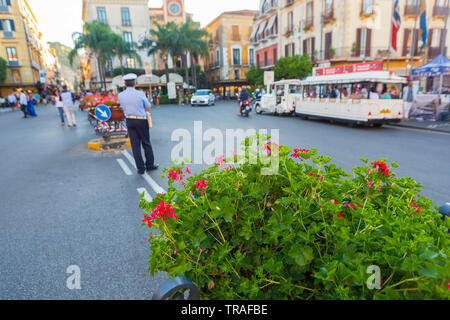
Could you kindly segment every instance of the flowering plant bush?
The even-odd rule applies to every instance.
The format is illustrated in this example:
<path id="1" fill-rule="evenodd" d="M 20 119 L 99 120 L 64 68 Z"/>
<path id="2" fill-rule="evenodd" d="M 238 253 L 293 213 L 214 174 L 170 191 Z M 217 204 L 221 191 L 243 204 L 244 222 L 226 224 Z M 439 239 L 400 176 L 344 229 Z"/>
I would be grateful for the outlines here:
<path id="1" fill-rule="evenodd" d="M 159 230 L 150 235 L 150 274 L 165 271 L 172 277 L 183 275 L 191 279 L 199 288 L 204 299 L 449 299 L 449 293 L 447 286 L 450 278 L 449 235 L 446 230 L 450 225 L 449 219 L 443 220 L 430 200 L 420 195 L 421 186 L 410 178 L 399 178 L 391 169 L 398 167 L 394 162 L 389 167 L 385 159 L 372 163 L 362 158 L 363 165 L 354 169 L 351 175 L 331 163 L 330 157 L 318 155 L 316 149 L 308 150 L 299 148 L 292 151 L 287 147 L 265 142 L 269 137 L 248 138 L 245 143 L 251 155 L 259 154 L 256 162 L 250 157 L 233 157 L 241 163 L 230 167 L 220 156 L 215 165 L 193 176 L 184 164 L 168 169 L 165 177 L 169 179 L 168 194 L 159 194 L 151 203 L 141 199 L 141 208 L 145 210 L 143 224 Z M 277 175 L 261 175 L 263 149 L 270 152 L 269 157 L 279 157 L 279 169 Z M 367 273 L 371 266 L 377 266 L 381 272 L 377 288 L 367 286 L 373 273 Z M 262 140 L 257 151 L 253 148 L 254 140 Z"/>
<path id="2" fill-rule="evenodd" d="M 97 107 L 98 106 L 102 104 L 108 106 L 111 110 L 111 111 L 115 110 L 119 110 L 123 112 L 123 111 L 118 100 L 118 96 L 112 96 L 114 97 L 107 96 L 103 96 L 96 94 L 97 95 L 87 96 L 82 99 L 80 103 L 80 107 L 83 109 L 87 109 L 91 114 L 94 114 Z"/>

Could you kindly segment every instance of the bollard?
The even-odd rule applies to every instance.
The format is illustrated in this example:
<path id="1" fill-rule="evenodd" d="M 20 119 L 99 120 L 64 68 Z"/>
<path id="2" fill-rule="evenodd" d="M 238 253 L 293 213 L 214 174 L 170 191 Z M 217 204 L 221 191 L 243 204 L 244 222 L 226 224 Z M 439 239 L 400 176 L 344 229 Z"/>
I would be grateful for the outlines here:
<path id="1" fill-rule="evenodd" d="M 444 220 L 446 216 L 450 218 L 450 203 L 446 203 L 446 204 L 442 206 L 439 212 L 443 215 L 442 219 Z M 447 229 L 447 232 L 450 233 L 450 229 Z"/>
<path id="2" fill-rule="evenodd" d="M 184 277 L 176 277 L 169 280 L 162 284 L 154 294 L 152 300 L 200 300 L 200 293 L 198 289 L 188 278 Z M 189 290 L 189 295 L 186 299 L 184 296 L 184 292 Z"/>
<path id="3" fill-rule="evenodd" d="M 442 218 L 446 218 L 445 217 L 445 216 L 450 217 L 450 203 L 446 203 L 445 205 L 441 207 L 440 211 L 439 211 L 444 217 Z"/>

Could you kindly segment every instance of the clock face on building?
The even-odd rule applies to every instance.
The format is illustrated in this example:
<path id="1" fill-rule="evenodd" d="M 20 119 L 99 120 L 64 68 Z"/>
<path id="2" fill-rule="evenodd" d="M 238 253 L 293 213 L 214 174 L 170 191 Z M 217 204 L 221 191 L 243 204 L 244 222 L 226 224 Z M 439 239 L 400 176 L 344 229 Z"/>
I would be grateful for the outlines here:
<path id="1" fill-rule="evenodd" d="M 172 15 L 176 15 L 180 14 L 181 10 L 180 5 L 178 3 L 174 2 L 173 2 L 169 4 L 169 10 Z"/>

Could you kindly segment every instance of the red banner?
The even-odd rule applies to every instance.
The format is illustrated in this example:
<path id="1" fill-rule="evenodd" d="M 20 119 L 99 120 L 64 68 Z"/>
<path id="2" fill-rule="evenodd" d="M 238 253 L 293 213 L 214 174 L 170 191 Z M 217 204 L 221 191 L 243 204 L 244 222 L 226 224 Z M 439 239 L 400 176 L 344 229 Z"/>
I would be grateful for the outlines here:
<path id="1" fill-rule="evenodd" d="M 358 72 L 379 71 L 383 70 L 383 61 L 375 61 L 373 62 L 357 64 L 342 66 L 326 68 L 316 68 L 316 76 L 332 75 Z"/>

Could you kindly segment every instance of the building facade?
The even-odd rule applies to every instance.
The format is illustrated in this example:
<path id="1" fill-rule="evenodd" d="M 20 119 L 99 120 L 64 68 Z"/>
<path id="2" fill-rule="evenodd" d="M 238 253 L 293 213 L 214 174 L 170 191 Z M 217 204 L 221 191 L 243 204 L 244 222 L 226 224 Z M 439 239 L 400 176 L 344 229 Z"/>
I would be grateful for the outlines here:
<path id="1" fill-rule="evenodd" d="M 254 21 L 250 40 L 255 48 L 255 54 L 256 64 L 263 69 L 269 69 L 273 67 L 280 56 L 281 27 L 280 22 L 280 17 L 281 11 L 280 2 L 283 0 L 260 0 L 260 4 L 259 11 L 256 16 Z"/>
<path id="2" fill-rule="evenodd" d="M 316 65 L 335 66 L 378 60 L 383 60 L 386 69 L 390 38 L 394 1 L 376 0 L 282 0 L 275 1 L 264 0 L 261 4 L 260 14 L 255 22 L 260 29 L 251 38 L 260 53 L 260 47 L 267 48 L 270 43 L 266 36 L 273 30 L 267 31 L 267 26 L 273 26 L 268 21 L 268 15 L 277 11 L 272 5 L 278 5 L 279 31 L 280 35 L 278 44 L 280 57 L 305 54 L 311 57 Z M 447 0 L 426 0 L 427 16 L 428 40 L 423 49 L 417 36 L 419 27 L 419 21 L 414 32 L 416 9 L 416 0 L 399 0 L 399 7 L 402 21 L 397 40 L 397 50 L 391 50 L 389 69 L 401 75 L 408 75 L 411 67 L 411 51 L 413 51 L 413 67 L 423 64 L 440 53 L 443 39 Z M 273 65 L 268 50 L 267 59 L 263 57 L 259 64 L 263 68 Z M 449 43 L 450 33 L 447 32 L 445 43 Z M 272 41 L 276 42 L 277 38 L 274 34 Z M 443 52 L 447 54 L 446 44 Z"/>
<path id="3" fill-rule="evenodd" d="M 85 22 L 89 22 L 98 21 L 109 25 L 114 32 L 123 36 L 124 40 L 131 44 L 139 42 L 149 35 L 150 19 L 148 12 L 148 0 L 83 0 L 82 19 Z M 144 69 L 144 66 L 148 59 L 146 50 L 138 50 L 137 52 L 141 59 L 141 66 L 135 57 L 124 57 L 124 67 L 134 69 L 140 68 Z M 113 70 L 120 67 L 120 60 L 116 57 L 107 61 L 105 67 L 106 81 L 110 86 L 113 76 Z M 100 83 L 100 78 L 96 59 L 92 60 L 91 86 L 98 87 Z"/>
<path id="4" fill-rule="evenodd" d="M 8 64 L 6 81 L 0 84 L 0 94 L 4 97 L 15 89 L 23 89 L 41 92 L 47 86 L 56 86 L 61 79 L 59 78 L 60 68 L 55 51 L 50 48 L 47 42 L 42 34 L 39 30 L 37 20 L 28 4 L 26 0 L 0 0 L 0 57 L 4 58 Z"/>
<path id="5" fill-rule="evenodd" d="M 248 84 L 246 80 L 246 75 L 251 66 L 255 65 L 255 48 L 249 39 L 253 31 L 252 24 L 257 11 L 246 10 L 236 11 L 224 12 L 205 27 L 205 30 L 211 35 L 208 56 L 204 64 L 205 69 L 209 82 L 214 90 L 220 95 L 225 96 L 227 92 L 230 96 L 234 95 L 238 88 Z"/>

